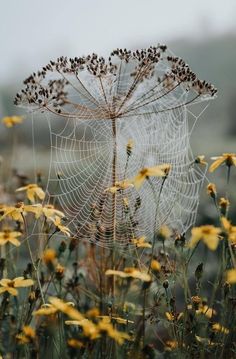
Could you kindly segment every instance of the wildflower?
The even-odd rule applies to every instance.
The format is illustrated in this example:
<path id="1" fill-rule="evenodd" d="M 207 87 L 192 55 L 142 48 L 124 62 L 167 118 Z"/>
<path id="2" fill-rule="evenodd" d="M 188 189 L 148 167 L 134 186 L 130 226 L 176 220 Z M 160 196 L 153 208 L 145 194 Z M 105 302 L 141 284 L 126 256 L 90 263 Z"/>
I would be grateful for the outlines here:
<path id="1" fill-rule="evenodd" d="M 23 122 L 23 117 L 21 116 L 7 116 L 2 118 L 2 123 L 8 128 L 10 128 L 17 124 L 19 124 Z"/>
<path id="2" fill-rule="evenodd" d="M 90 318 L 94 318 L 99 316 L 100 313 L 98 308 L 93 308 L 89 309 L 86 313 L 86 317 Z"/>
<path id="3" fill-rule="evenodd" d="M 193 303 L 198 304 L 202 302 L 202 299 L 198 296 L 192 296 L 191 299 Z"/>
<path id="4" fill-rule="evenodd" d="M 113 194 L 117 192 L 118 191 L 124 190 L 130 188 L 134 187 L 134 186 L 130 181 L 126 180 L 123 181 L 114 183 L 116 184 L 115 185 L 115 186 L 107 188 L 105 191 L 105 192 L 109 192 L 108 191 Z"/>
<path id="5" fill-rule="evenodd" d="M 223 216 L 225 216 L 227 213 L 230 203 L 228 199 L 222 197 L 221 199 L 220 197 L 219 203 L 220 211 Z"/>
<path id="6" fill-rule="evenodd" d="M 198 155 L 195 159 L 195 161 L 194 161 L 196 164 L 207 165 L 207 163 L 208 162 L 204 161 L 205 157 L 204 155 Z"/>
<path id="7" fill-rule="evenodd" d="M 55 275 L 58 280 L 62 280 L 63 276 L 64 276 L 65 268 L 66 267 L 64 267 L 58 263 L 55 269 Z"/>
<path id="8" fill-rule="evenodd" d="M 62 312 L 68 316 L 73 320 L 79 321 L 81 326 L 83 330 L 84 335 L 90 337 L 91 339 L 95 339 L 100 336 L 99 335 L 98 330 L 95 324 L 89 320 L 85 320 L 83 319 L 87 319 L 77 310 L 61 300 L 61 299 L 53 297 L 52 296 L 49 300 L 52 305 L 58 310 Z"/>
<path id="9" fill-rule="evenodd" d="M 64 217 L 65 216 L 64 213 L 56 209 L 55 209 L 53 205 L 48 205 L 42 206 L 42 204 L 34 204 L 30 206 L 26 206 L 27 211 L 35 214 L 35 218 L 37 219 L 41 216 L 44 215 L 46 218 L 52 220 L 53 222 L 56 216 L 60 217 Z"/>
<path id="10" fill-rule="evenodd" d="M 216 311 L 208 306 L 209 305 L 204 304 L 200 304 L 198 309 L 196 310 L 196 314 L 202 314 L 206 316 L 207 318 L 211 319 L 214 314 L 215 316 L 216 312 Z"/>
<path id="11" fill-rule="evenodd" d="M 226 274 L 226 280 L 229 284 L 233 284 L 236 283 L 236 269 L 231 269 L 227 271 Z"/>
<path id="12" fill-rule="evenodd" d="M 126 147 L 126 152 L 128 157 L 132 154 L 132 150 L 134 145 L 134 141 L 131 139 L 129 139 L 127 144 Z"/>
<path id="13" fill-rule="evenodd" d="M 67 344 L 71 347 L 75 349 L 78 349 L 84 347 L 84 344 L 80 341 L 76 339 L 72 338 L 71 338 L 67 340 Z"/>
<path id="14" fill-rule="evenodd" d="M 163 241 L 164 240 L 165 240 L 171 236 L 171 232 L 169 228 L 165 225 L 162 225 L 159 230 L 158 233 L 158 235 L 159 239 Z"/>
<path id="15" fill-rule="evenodd" d="M 229 242 L 233 245 L 236 245 L 236 226 L 231 225 L 230 221 L 225 217 L 222 217 L 221 220 L 222 225 L 224 230 L 227 234 Z"/>
<path id="16" fill-rule="evenodd" d="M 212 325 L 212 330 L 216 332 L 220 332 L 224 334 L 229 334 L 229 329 L 228 329 L 220 324 L 218 323 L 216 323 Z"/>
<path id="17" fill-rule="evenodd" d="M 1 220 L 6 217 L 9 217 L 16 221 L 24 222 L 23 221 L 23 216 L 22 218 L 24 211 L 24 204 L 23 202 L 19 202 L 14 206 L 4 206 L 1 208 L 1 212 L 3 213 L 2 217 L 0 219 Z"/>
<path id="18" fill-rule="evenodd" d="M 127 333 L 118 331 L 114 328 L 112 324 L 106 321 L 108 320 L 105 319 L 103 319 L 97 323 L 99 324 L 97 325 L 100 332 L 104 332 L 111 338 L 116 341 L 119 345 L 123 344 L 123 343 L 125 339 L 129 340 L 130 338 L 130 337 Z"/>
<path id="19" fill-rule="evenodd" d="M 109 323 L 112 321 L 115 321 L 120 324 L 134 324 L 134 321 L 129 320 L 124 318 L 112 316 L 113 317 L 109 316 L 105 316 L 106 315 L 102 316 L 99 316 L 97 317 L 103 319 Z"/>
<path id="20" fill-rule="evenodd" d="M 214 183 L 209 183 L 207 187 L 207 191 L 208 195 L 212 197 L 214 200 L 216 197 L 216 193 L 217 195 L 216 188 L 216 187 Z"/>
<path id="21" fill-rule="evenodd" d="M 143 168 L 133 180 L 133 183 L 137 190 L 138 189 L 142 186 L 143 182 L 150 177 L 163 177 L 167 176 L 170 170 L 170 165 L 168 164 L 164 164 L 160 165 L 152 167 Z"/>
<path id="22" fill-rule="evenodd" d="M 6 279 L 8 278 L 2 279 L 0 281 L 0 294 L 7 292 L 12 295 L 15 296 L 19 295 L 18 294 L 18 290 L 15 288 L 22 287 L 28 287 L 33 285 L 34 283 L 35 282 L 31 279 L 26 279 L 23 277 L 17 277 L 14 279 Z"/>
<path id="23" fill-rule="evenodd" d="M 10 229 L 6 229 L 2 232 L 0 232 L 0 246 L 7 244 L 5 243 L 10 243 L 16 246 L 20 246 L 21 242 L 16 238 L 19 237 L 23 234 L 21 232 L 13 231 L 10 230 Z"/>
<path id="24" fill-rule="evenodd" d="M 202 226 L 193 228 L 191 232 L 191 237 L 189 245 L 190 249 L 191 248 L 195 247 L 197 243 L 201 240 L 202 240 L 207 247 L 211 250 L 216 250 L 217 247 L 220 239 L 219 233 L 220 235 L 221 229 L 217 228 L 212 225 L 204 225 Z"/>
<path id="25" fill-rule="evenodd" d="M 24 326 L 22 329 L 22 332 L 16 335 L 16 339 L 18 340 L 20 344 L 26 344 L 34 341 L 36 337 L 36 335 L 35 331 L 32 327 L 28 326 Z"/>
<path id="26" fill-rule="evenodd" d="M 31 291 L 28 296 L 28 300 L 30 304 L 34 303 L 35 302 L 37 298 L 36 293 L 35 291 Z"/>
<path id="27" fill-rule="evenodd" d="M 33 203 L 35 203 L 35 201 L 38 197 L 41 201 L 42 200 L 45 198 L 45 193 L 42 189 L 41 187 L 40 187 L 36 184 L 29 184 L 29 185 L 22 187 L 18 188 L 15 192 L 26 191 L 27 198 Z"/>
<path id="28" fill-rule="evenodd" d="M 224 153 L 220 156 L 215 157 L 211 157 L 211 159 L 215 160 L 212 164 L 209 169 L 210 172 L 212 172 L 216 169 L 222 164 L 225 163 L 227 167 L 236 166 L 236 154 L 234 153 Z"/>
<path id="29" fill-rule="evenodd" d="M 43 253 L 42 258 L 43 262 L 47 265 L 48 268 L 49 266 L 49 269 L 53 270 L 54 268 L 55 263 L 56 265 L 56 256 L 57 258 L 56 251 L 54 249 L 50 248 L 46 249 Z"/>
<path id="30" fill-rule="evenodd" d="M 143 236 L 137 239 L 133 239 L 132 242 L 132 243 L 136 245 L 137 248 L 150 248 L 152 247 L 150 243 L 146 242 L 146 238 L 147 237 Z"/>
<path id="31" fill-rule="evenodd" d="M 59 311 L 59 309 L 55 306 L 53 304 L 45 303 L 37 310 L 32 313 L 34 314 L 32 315 L 47 316 L 53 315 Z M 67 306 L 74 307 L 74 303 L 72 302 L 69 302 L 65 303 Z"/>
<path id="32" fill-rule="evenodd" d="M 175 316 L 171 313 L 169 312 L 165 312 L 165 315 L 168 321 L 174 321 L 175 320 Z"/>
<path id="33" fill-rule="evenodd" d="M 151 263 L 151 269 L 155 272 L 159 272 L 161 270 L 161 266 L 159 262 L 156 260 L 152 260 Z"/>
<path id="34" fill-rule="evenodd" d="M 147 273 L 142 272 L 138 270 L 135 268 L 128 267 L 123 270 L 125 271 L 113 270 L 108 270 L 104 273 L 107 275 L 113 275 L 118 276 L 122 278 L 130 278 L 139 279 L 145 282 L 150 282 L 151 280 L 151 276 Z"/>
<path id="35" fill-rule="evenodd" d="M 44 304 L 37 310 L 33 312 L 33 315 L 38 316 L 44 316 L 53 315 L 58 312 L 58 309 L 53 306 L 54 305 L 49 304 L 45 303 L 47 304 Z"/>
<path id="36" fill-rule="evenodd" d="M 65 226 L 61 224 L 61 218 L 58 216 L 56 216 L 54 221 L 54 225 L 55 225 L 58 231 L 60 231 L 65 234 L 69 237 L 70 237 L 70 229 Z"/>
<path id="37" fill-rule="evenodd" d="M 177 348 L 178 348 L 179 345 L 177 341 L 173 340 L 169 340 L 165 342 L 165 350 L 167 351 L 171 351 Z"/>

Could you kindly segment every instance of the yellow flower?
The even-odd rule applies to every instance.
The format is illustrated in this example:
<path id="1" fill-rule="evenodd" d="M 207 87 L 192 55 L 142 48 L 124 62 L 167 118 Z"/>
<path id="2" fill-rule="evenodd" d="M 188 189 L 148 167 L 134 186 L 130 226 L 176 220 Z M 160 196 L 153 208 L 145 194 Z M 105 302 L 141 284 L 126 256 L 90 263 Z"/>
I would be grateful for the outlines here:
<path id="1" fill-rule="evenodd" d="M 22 187 L 19 188 L 15 191 L 17 192 L 22 191 L 26 191 L 27 197 L 32 203 L 35 203 L 35 201 L 38 197 L 41 201 L 42 200 L 45 198 L 45 192 L 43 191 L 41 187 L 40 187 L 36 184 L 29 184 L 29 185 Z"/>
<path id="2" fill-rule="evenodd" d="M 159 238 L 162 240 L 164 240 L 170 237 L 171 235 L 171 231 L 166 225 L 162 225 L 159 230 L 158 233 Z"/>
<path id="3" fill-rule="evenodd" d="M 32 204 L 34 205 L 26 206 L 27 212 L 30 212 L 35 214 L 35 218 L 37 219 L 41 216 L 44 215 L 46 218 L 51 220 L 54 221 L 55 217 L 56 216 L 60 217 L 64 217 L 65 216 L 64 213 L 56 209 L 55 209 L 53 205 L 48 205 L 42 206 L 42 204 Z"/>
<path id="4" fill-rule="evenodd" d="M 177 341 L 173 340 L 168 340 L 167 342 L 166 340 L 165 346 L 165 350 L 167 351 L 171 351 L 177 348 L 179 347 L 177 346 L 179 346 Z"/>
<path id="5" fill-rule="evenodd" d="M 132 181 L 132 182 L 136 188 L 137 189 L 139 189 L 142 185 L 144 181 L 150 177 L 164 177 L 168 175 L 171 167 L 169 164 L 162 164 L 160 165 L 159 165 L 152 167 L 143 168 L 138 174 Z"/>
<path id="6" fill-rule="evenodd" d="M 139 279 L 146 282 L 150 282 L 151 281 L 151 277 L 148 273 L 142 272 L 138 270 L 135 268 L 128 267 L 123 270 L 125 271 L 113 270 L 108 270 L 104 273 L 107 275 L 114 275 L 118 276 L 122 278 L 130 278 Z"/>
<path id="7" fill-rule="evenodd" d="M 137 248 L 150 248 L 152 247 L 150 243 L 146 242 L 146 238 L 147 237 L 143 236 L 137 239 L 133 239 L 132 242 L 132 243 L 136 245 Z"/>
<path id="8" fill-rule="evenodd" d="M 134 186 L 130 181 L 126 180 L 118 182 L 117 183 L 116 181 L 115 186 L 107 188 L 105 191 L 105 192 L 109 192 L 113 194 L 117 192 L 118 191 L 124 190 L 130 188 L 134 187 Z"/>
<path id="9" fill-rule="evenodd" d="M 217 247 L 220 239 L 219 233 L 220 235 L 221 229 L 217 228 L 212 225 L 204 225 L 202 226 L 193 228 L 191 232 L 191 238 L 189 243 L 189 247 L 191 248 L 195 247 L 197 243 L 201 240 L 202 240 L 207 247 L 211 250 L 216 250 Z"/>
<path id="10" fill-rule="evenodd" d="M 55 216 L 54 224 L 57 228 L 60 231 L 65 234 L 69 237 L 70 237 L 70 233 L 71 233 L 70 229 L 65 226 L 61 224 L 61 218 L 59 216 Z"/>
<path id="11" fill-rule="evenodd" d="M 23 202 L 19 202 L 14 206 L 3 206 L 0 210 L 3 214 L 0 218 L 0 220 L 4 219 L 5 217 L 9 217 L 16 221 L 17 221 L 23 222 L 23 218 L 22 216 L 24 212 L 24 204 Z"/>
<path id="12" fill-rule="evenodd" d="M 131 139 L 129 139 L 127 144 L 126 147 L 126 152 L 128 157 L 131 155 L 134 144 L 134 141 Z"/>
<path id="13" fill-rule="evenodd" d="M 230 203 L 228 199 L 221 197 L 219 201 L 219 205 L 221 213 L 221 214 L 225 216 L 228 210 Z"/>
<path id="14" fill-rule="evenodd" d="M 104 332 L 111 338 L 116 341 L 119 345 L 123 344 L 123 343 L 125 339 L 129 340 L 130 338 L 130 337 L 127 333 L 118 331 L 114 328 L 112 324 L 107 321 L 106 319 L 102 319 L 102 320 L 98 322 L 97 326 L 100 332 Z"/>
<path id="15" fill-rule="evenodd" d="M 2 232 L 0 232 L 0 246 L 7 244 L 5 243 L 10 243 L 16 246 L 20 246 L 20 241 L 16 238 L 22 235 L 22 233 L 21 232 L 13 231 L 9 230 L 11 229 L 6 229 Z"/>
<path id="16" fill-rule="evenodd" d="M 42 211 L 45 217 L 48 218 L 53 218 L 56 217 L 54 216 L 65 217 L 64 213 L 56 209 L 55 209 L 53 205 L 44 205 L 46 206 L 42 207 Z"/>
<path id="17" fill-rule="evenodd" d="M 60 280 L 63 278 L 65 270 L 65 266 L 64 268 L 59 262 L 56 266 L 55 270 L 55 274 L 57 279 Z"/>
<path id="18" fill-rule="evenodd" d="M 209 183 L 207 187 L 207 194 L 213 198 L 214 200 L 216 197 L 216 193 L 217 195 L 216 188 L 216 187 L 214 183 Z"/>
<path id="19" fill-rule="evenodd" d="M 207 163 L 208 162 L 204 161 L 205 157 L 204 155 L 198 155 L 195 159 L 195 163 L 198 164 L 207 165 Z"/>
<path id="20" fill-rule="evenodd" d="M 155 272 L 159 272 L 161 270 L 161 266 L 159 262 L 156 260 L 152 260 L 151 263 L 151 269 Z"/>
<path id="21" fill-rule="evenodd" d="M 106 323 L 111 323 L 111 321 L 115 321 L 120 324 L 134 324 L 134 321 L 129 320 L 124 318 L 118 317 L 113 317 L 115 316 L 109 317 L 111 316 L 107 316 L 103 315 L 105 316 L 97 316 L 98 318 L 105 319 L 103 320 L 108 322 Z"/>
<path id="22" fill-rule="evenodd" d="M 84 347 L 84 344 L 80 341 L 76 339 L 72 338 L 71 338 L 67 340 L 67 344 L 71 347 L 77 349 Z"/>
<path id="23" fill-rule="evenodd" d="M 20 344 L 26 344 L 34 341 L 36 337 L 36 335 L 35 331 L 32 327 L 28 326 L 24 326 L 22 329 L 22 332 L 16 335 L 16 339 L 18 340 Z"/>
<path id="24" fill-rule="evenodd" d="M 80 326 L 82 327 L 84 335 L 91 338 L 91 339 L 95 339 L 99 337 L 99 333 L 97 328 L 95 324 L 87 319 L 77 310 L 67 303 L 63 302 L 61 299 L 53 297 L 51 297 L 50 299 L 49 297 L 49 302 L 58 310 L 62 312 L 68 316 L 73 320 L 80 322 Z"/>
<path id="25" fill-rule="evenodd" d="M 198 296 L 192 296 L 191 298 L 192 302 L 198 304 L 202 302 L 202 299 Z"/>
<path id="26" fill-rule="evenodd" d="M 169 312 L 165 312 L 165 315 L 168 321 L 174 321 L 175 320 L 175 316 L 171 313 Z"/>
<path id="27" fill-rule="evenodd" d="M 23 117 L 21 116 L 7 116 L 3 118 L 2 119 L 2 123 L 8 128 L 10 128 L 17 124 L 19 124 L 23 122 Z"/>
<path id="28" fill-rule="evenodd" d="M 18 290 L 15 288 L 22 287 L 28 287 L 33 285 L 34 283 L 32 279 L 26 279 L 23 277 L 17 277 L 14 279 L 1 279 L 0 282 L 0 294 L 7 292 L 12 295 L 15 296 L 19 295 L 18 294 Z"/>
<path id="29" fill-rule="evenodd" d="M 227 233 L 229 242 L 233 245 L 236 245 L 236 226 L 232 226 L 229 220 L 226 219 L 228 218 L 222 217 L 221 220 L 221 222 L 225 232 Z"/>
<path id="30" fill-rule="evenodd" d="M 236 269 L 230 269 L 232 270 L 228 270 L 226 273 L 226 281 L 231 284 L 232 284 L 236 283 Z"/>
<path id="31" fill-rule="evenodd" d="M 210 172 L 212 172 L 216 169 L 222 164 L 224 163 L 227 165 L 225 166 L 231 167 L 232 165 L 236 166 L 236 154 L 234 153 L 224 153 L 220 156 L 210 158 L 214 160 L 215 160 L 212 164 L 209 169 Z"/>
<path id="32" fill-rule="evenodd" d="M 33 315 L 38 316 L 48 316 L 53 315 L 58 312 L 58 309 L 53 306 L 54 305 L 49 304 L 45 303 L 47 304 L 44 304 L 37 310 L 33 312 Z"/>
<path id="33" fill-rule="evenodd" d="M 59 309 L 53 305 L 48 303 L 45 303 L 37 310 L 33 312 L 33 315 L 40 316 L 48 316 L 53 315 L 59 311 Z M 69 302 L 65 303 L 67 306 L 74 307 L 74 303 L 72 302 Z"/>
<path id="34" fill-rule="evenodd" d="M 57 256 L 55 250 L 51 248 L 46 249 L 43 253 L 42 258 L 42 259 L 45 264 L 48 265 L 54 264 Z"/>
<path id="35" fill-rule="evenodd" d="M 99 316 L 99 312 L 100 313 L 98 308 L 93 308 L 89 309 L 86 313 L 86 317 L 90 318 L 94 318 Z"/>
<path id="36" fill-rule="evenodd" d="M 215 316 L 216 312 L 215 310 L 211 308 L 207 305 L 200 304 L 198 309 L 196 310 L 196 314 L 202 314 L 206 316 L 207 318 L 211 319 L 214 314 Z"/>
<path id="37" fill-rule="evenodd" d="M 228 329 L 220 324 L 218 323 L 216 323 L 212 325 L 212 327 L 213 331 L 220 332 L 224 334 L 229 334 L 229 329 Z"/>
<path id="38" fill-rule="evenodd" d="M 22 202 L 18 202 L 15 206 L 12 206 L 4 205 L 0 207 L 0 213 L 3 213 L 1 217 L 0 216 L 0 221 L 6 217 L 9 217 L 14 220 L 17 221 L 23 222 L 23 215 L 26 213 L 30 212 L 37 213 L 38 209 L 37 205 L 26 205 Z"/>

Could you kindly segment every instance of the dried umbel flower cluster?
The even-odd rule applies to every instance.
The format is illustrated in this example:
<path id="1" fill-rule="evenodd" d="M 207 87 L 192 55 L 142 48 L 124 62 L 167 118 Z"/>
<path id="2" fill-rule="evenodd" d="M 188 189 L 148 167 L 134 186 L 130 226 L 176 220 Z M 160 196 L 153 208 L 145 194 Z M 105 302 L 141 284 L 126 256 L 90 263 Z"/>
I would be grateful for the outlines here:
<path id="1" fill-rule="evenodd" d="M 140 108 L 151 104 L 170 92 L 176 90 L 180 85 L 186 89 L 186 91 L 192 90 L 196 93 L 196 97 L 204 95 L 214 96 L 216 92 L 214 86 L 204 81 L 199 80 L 196 75 L 182 59 L 177 57 L 166 55 L 167 47 L 161 46 L 152 46 L 147 49 L 138 50 L 134 52 L 124 49 L 119 49 L 112 51 L 107 61 L 96 54 L 81 57 L 69 58 L 63 56 L 43 67 L 41 71 L 34 73 L 24 81 L 26 88 L 16 95 L 15 104 L 29 103 L 34 105 L 39 108 L 44 108 L 67 117 L 85 118 L 118 118 L 134 112 Z M 100 82 L 101 99 L 95 98 L 88 89 L 82 82 L 80 76 L 86 72 Z M 80 94 L 84 100 L 88 101 L 87 105 L 79 103 L 72 103 L 69 99 L 70 90 L 76 86 L 68 80 L 67 75 L 74 75 L 80 88 Z M 153 78 L 152 87 L 138 99 L 136 98 L 132 101 L 133 94 L 142 82 Z M 128 83 L 127 89 L 119 89 L 117 82 L 121 81 L 124 74 L 124 70 L 121 66 L 121 61 L 125 65 L 125 73 L 130 77 L 126 79 Z M 165 62 L 167 70 L 161 74 L 157 73 L 158 67 L 161 62 Z M 47 76 L 50 73 L 58 74 L 58 79 L 48 79 Z M 72 112 L 68 111 L 67 106 L 71 106 Z M 114 85 L 118 91 L 113 91 Z M 108 88 L 106 82 L 111 83 Z M 183 106 L 184 102 L 179 105 Z"/>
<path id="2" fill-rule="evenodd" d="M 194 222 L 198 201 L 198 193 L 205 172 L 199 169 L 202 161 L 195 161 L 189 154 L 189 138 L 187 105 L 214 97 L 216 90 L 214 86 L 198 79 L 186 63 L 181 59 L 172 55 L 165 46 L 159 45 L 132 52 L 126 49 L 115 49 L 107 59 L 94 54 L 73 58 L 61 57 L 51 62 L 42 69 L 25 80 L 25 88 L 16 96 L 15 103 L 66 118 L 65 130 L 51 136 L 52 146 L 55 150 L 52 157 L 55 164 L 57 173 L 61 173 L 58 198 L 63 210 L 73 226 L 73 234 L 103 245 L 134 243 L 133 239 L 146 235 L 151 241 L 155 232 L 165 224 L 181 234 Z M 154 169 L 156 174 L 149 175 Z"/>

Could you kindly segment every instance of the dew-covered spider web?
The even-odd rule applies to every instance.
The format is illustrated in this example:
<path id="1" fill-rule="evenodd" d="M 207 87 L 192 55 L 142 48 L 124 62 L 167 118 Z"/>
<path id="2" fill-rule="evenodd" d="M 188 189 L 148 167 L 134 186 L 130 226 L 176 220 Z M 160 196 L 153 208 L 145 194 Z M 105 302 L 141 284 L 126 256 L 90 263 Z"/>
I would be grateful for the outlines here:
<path id="1" fill-rule="evenodd" d="M 167 53 L 165 47 L 152 47 L 134 53 L 123 50 L 115 50 L 107 61 L 94 54 L 89 57 L 72 59 L 60 58 L 43 69 L 42 73 L 34 74 L 26 82 L 26 90 L 18 97 L 18 102 L 29 104 L 34 109 L 42 109 L 46 114 L 49 123 L 51 144 L 51 163 L 48 183 L 49 197 L 53 197 L 55 203 L 59 203 L 66 216 L 70 228 L 74 236 L 107 247 L 116 245 L 120 247 L 127 246 L 133 239 L 144 235 L 148 240 L 152 240 L 155 232 L 163 225 L 168 225 L 175 233 L 183 233 L 195 222 L 199 193 L 205 171 L 197 165 L 191 153 L 189 141 L 191 129 L 198 117 L 192 110 L 193 105 L 215 94 L 215 89 L 210 85 L 197 79 L 196 76 L 182 60 Z M 133 186 L 111 190 L 124 180 L 132 180 L 142 169 L 156 166 L 169 163 L 171 169 L 166 177 L 149 177 L 138 190 Z M 59 116 L 63 118 L 60 130 L 55 124 Z M 127 143 L 132 143 L 132 148 L 127 152 Z M 189 120 L 193 121 L 190 126 Z"/>

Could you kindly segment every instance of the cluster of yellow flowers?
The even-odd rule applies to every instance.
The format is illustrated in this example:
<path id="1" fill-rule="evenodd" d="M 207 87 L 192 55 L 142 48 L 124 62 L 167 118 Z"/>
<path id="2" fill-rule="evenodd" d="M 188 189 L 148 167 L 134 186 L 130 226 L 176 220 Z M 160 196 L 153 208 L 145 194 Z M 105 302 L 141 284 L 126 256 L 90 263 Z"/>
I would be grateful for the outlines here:
<path id="1" fill-rule="evenodd" d="M 130 335 L 125 332 L 122 332 L 115 329 L 112 323 L 113 319 L 122 324 L 127 323 L 127 320 L 118 317 L 100 316 L 97 308 L 88 311 L 85 315 L 81 314 L 78 310 L 74 308 L 74 304 L 71 302 L 65 302 L 60 299 L 55 297 L 48 298 L 50 303 L 42 306 L 42 307 L 33 313 L 36 316 L 54 316 L 56 313 L 61 312 L 67 315 L 71 319 L 65 321 L 65 325 L 73 325 L 81 327 L 85 336 L 92 340 L 100 338 L 103 334 L 107 335 L 119 344 L 123 344 L 124 340 L 131 340 Z"/>
<path id="2" fill-rule="evenodd" d="M 24 218 L 27 213 L 33 213 L 36 219 L 37 219 L 43 216 L 48 220 L 52 221 L 57 230 L 70 237 L 71 233 L 69 228 L 63 225 L 61 221 L 65 214 L 59 210 L 55 209 L 53 205 L 47 204 L 43 205 L 40 203 L 35 203 L 36 199 L 45 200 L 45 193 L 42 188 L 35 184 L 30 184 L 28 185 L 17 189 L 16 192 L 22 191 L 26 191 L 27 198 L 32 203 L 27 205 L 22 202 L 19 202 L 15 205 L 0 205 L 0 221 L 7 218 L 16 221 L 20 222 L 24 222 Z M 13 231 L 12 232 L 10 228 L 6 228 L 3 232 L 0 232 L 0 245 L 3 245 L 9 242 L 15 246 L 19 246 L 20 242 L 17 237 L 21 236 L 21 232 L 17 232 Z"/>

